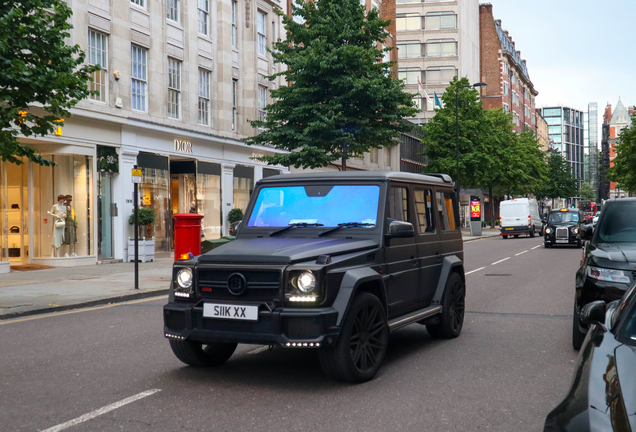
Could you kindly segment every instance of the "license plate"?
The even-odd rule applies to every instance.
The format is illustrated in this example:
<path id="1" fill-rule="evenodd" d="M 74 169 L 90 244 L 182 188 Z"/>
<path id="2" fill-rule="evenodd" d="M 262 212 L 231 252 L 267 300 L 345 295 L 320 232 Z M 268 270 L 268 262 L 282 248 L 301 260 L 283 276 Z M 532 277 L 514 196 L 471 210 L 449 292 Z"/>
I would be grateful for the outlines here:
<path id="1" fill-rule="evenodd" d="M 515 229 L 512 227 L 508 227 L 510 228 L 505 228 L 505 230 L 511 230 Z"/>
<path id="2" fill-rule="evenodd" d="M 203 316 L 207 318 L 228 319 L 239 320 L 258 321 L 258 306 L 252 306 L 238 305 L 224 304 L 204 303 Z"/>
<path id="3" fill-rule="evenodd" d="M 557 238 L 556 243 L 569 243 L 569 240 L 567 239 L 558 239 Z"/>

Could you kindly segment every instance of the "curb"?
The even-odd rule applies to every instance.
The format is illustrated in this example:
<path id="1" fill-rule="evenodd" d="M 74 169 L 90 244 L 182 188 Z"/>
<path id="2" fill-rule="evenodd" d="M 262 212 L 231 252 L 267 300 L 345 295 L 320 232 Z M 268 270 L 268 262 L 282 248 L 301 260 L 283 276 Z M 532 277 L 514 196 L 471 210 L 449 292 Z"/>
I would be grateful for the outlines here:
<path id="1" fill-rule="evenodd" d="M 494 235 L 496 236 L 484 236 L 475 238 L 467 239 L 463 239 L 462 238 L 463 242 L 467 242 L 479 240 L 489 239 L 492 238 L 496 238 L 500 236 L 498 235 Z"/>
<path id="2" fill-rule="evenodd" d="M 0 315 L 0 321 L 28 316 L 44 314 L 91 307 L 100 305 L 125 302 L 127 301 L 146 298 L 163 296 L 169 294 L 169 289 L 163 289 L 147 292 L 143 292 L 96 300 L 74 304 L 55 307 L 50 307 L 32 310 L 18 312 L 14 312 Z"/>

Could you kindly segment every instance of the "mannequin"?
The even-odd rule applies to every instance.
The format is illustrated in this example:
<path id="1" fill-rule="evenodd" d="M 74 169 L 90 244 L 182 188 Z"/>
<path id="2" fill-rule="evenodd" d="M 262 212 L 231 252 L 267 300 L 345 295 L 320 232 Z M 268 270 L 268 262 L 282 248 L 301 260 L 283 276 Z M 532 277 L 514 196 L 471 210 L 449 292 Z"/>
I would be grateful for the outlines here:
<path id="1" fill-rule="evenodd" d="M 57 203 L 53 205 L 49 212 L 53 217 L 53 229 L 52 256 L 55 257 L 59 257 L 59 249 L 64 240 L 65 220 L 67 216 L 67 210 L 65 204 L 66 199 L 64 195 L 59 195 L 57 198 Z"/>
<path id="2" fill-rule="evenodd" d="M 63 244 L 68 246 L 68 249 L 64 256 L 76 256 L 75 249 L 75 245 L 77 242 L 76 228 L 77 230 L 76 216 L 74 210 L 72 206 L 72 195 L 65 195 L 65 201 L 66 217 L 64 231 L 64 237 Z"/>

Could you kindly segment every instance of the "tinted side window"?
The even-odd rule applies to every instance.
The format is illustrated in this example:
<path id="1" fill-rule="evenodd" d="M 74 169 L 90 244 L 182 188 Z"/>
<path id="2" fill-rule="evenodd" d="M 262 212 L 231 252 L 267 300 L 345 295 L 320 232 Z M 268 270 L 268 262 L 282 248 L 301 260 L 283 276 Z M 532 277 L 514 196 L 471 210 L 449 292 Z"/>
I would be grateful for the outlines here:
<path id="1" fill-rule="evenodd" d="M 436 192 L 437 200 L 437 206 L 441 227 L 443 231 L 456 230 L 458 225 L 454 209 L 455 195 L 453 192 Z"/>
<path id="2" fill-rule="evenodd" d="M 431 233 L 435 231 L 435 224 L 433 200 L 433 192 L 429 189 L 416 189 L 414 193 L 415 208 L 418 224 L 419 233 Z"/>
<path id="3" fill-rule="evenodd" d="M 391 186 L 388 195 L 387 218 L 394 219 L 394 220 L 410 222 L 408 208 L 408 189 L 404 187 L 399 187 Z"/>

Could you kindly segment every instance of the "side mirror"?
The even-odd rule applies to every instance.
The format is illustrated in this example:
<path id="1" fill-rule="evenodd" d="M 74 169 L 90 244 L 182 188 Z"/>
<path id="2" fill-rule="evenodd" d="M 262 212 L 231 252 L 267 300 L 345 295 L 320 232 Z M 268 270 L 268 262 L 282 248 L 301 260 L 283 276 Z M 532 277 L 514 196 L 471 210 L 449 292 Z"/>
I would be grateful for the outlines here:
<path id="1" fill-rule="evenodd" d="M 414 228 L 412 224 L 408 222 L 394 220 L 390 222 L 388 232 L 385 237 L 388 238 L 403 238 L 414 237 Z"/>
<path id="2" fill-rule="evenodd" d="M 581 322 L 586 325 L 595 324 L 601 324 L 602 327 L 604 327 L 605 317 L 607 306 L 605 302 L 601 300 L 590 303 L 584 306 L 581 311 L 580 318 Z"/>
<path id="3" fill-rule="evenodd" d="M 591 239 L 593 235 L 594 229 L 593 225 L 585 225 L 581 228 L 580 233 L 580 238 L 583 240 L 591 240 Z"/>

